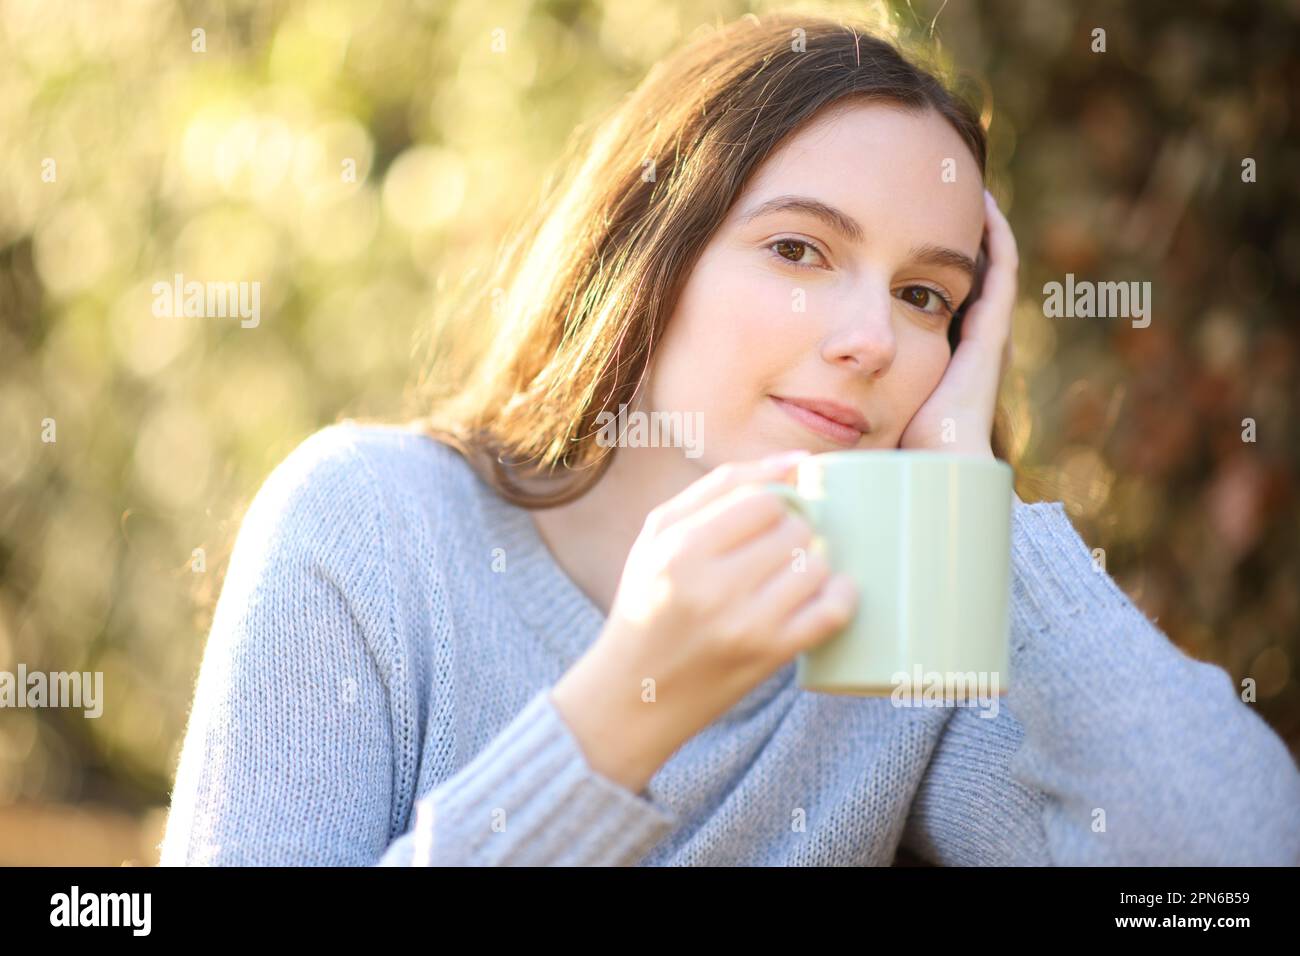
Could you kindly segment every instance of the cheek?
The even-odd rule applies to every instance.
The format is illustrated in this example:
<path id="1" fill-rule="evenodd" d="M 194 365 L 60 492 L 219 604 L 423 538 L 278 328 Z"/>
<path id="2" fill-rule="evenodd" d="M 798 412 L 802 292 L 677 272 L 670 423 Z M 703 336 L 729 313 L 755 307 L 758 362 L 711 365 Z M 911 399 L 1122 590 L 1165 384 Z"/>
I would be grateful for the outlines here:
<path id="1" fill-rule="evenodd" d="M 724 247 L 702 259 L 683 296 L 682 326 L 690 329 L 693 337 L 707 347 L 734 350 L 720 354 L 713 350 L 708 361 L 715 362 L 723 356 L 741 360 L 754 349 L 761 348 L 768 352 L 782 352 L 782 339 L 788 340 L 797 333 L 800 324 L 795 322 L 793 291 L 798 284 L 757 266 L 739 251 Z"/>
<path id="2" fill-rule="evenodd" d="M 951 356 L 951 352 L 945 335 L 924 334 L 913 338 L 909 343 L 909 355 L 906 363 L 898 366 L 901 373 L 899 393 L 900 409 L 909 415 L 915 413 L 936 388 L 947 369 Z"/>
<path id="3" fill-rule="evenodd" d="M 694 408 L 719 413 L 751 403 L 766 381 L 779 374 L 797 348 L 790 282 L 780 283 L 726 259 L 724 255 L 703 258 L 685 286 L 656 354 L 650 399 L 660 408 Z"/>

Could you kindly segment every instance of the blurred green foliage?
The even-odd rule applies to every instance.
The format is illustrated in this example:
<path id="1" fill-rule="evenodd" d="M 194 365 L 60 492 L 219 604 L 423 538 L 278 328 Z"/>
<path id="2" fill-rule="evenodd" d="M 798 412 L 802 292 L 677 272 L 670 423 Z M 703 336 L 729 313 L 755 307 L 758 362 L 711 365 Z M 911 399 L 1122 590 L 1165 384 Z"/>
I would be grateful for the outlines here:
<path id="1" fill-rule="evenodd" d="M 416 411 L 410 390 L 435 305 L 448 286 L 491 259 L 502 235 L 536 193 L 572 131 L 616 101 L 665 53 L 700 26 L 783 5 L 679 0 L 480 2 L 167 3 L 162 0 L 0 0 L 0 648 L 0 669 L 103 671 L 108 706 L 99 720 L 56 709 L 0 712 L 0 862 L 150 862 L 215 597 L 242 509 L 271 468 L 313 429 L 341 417 L 396 417 Z M 1026 482 L 1065 502 L 1090 547 L 1104 548 L 1107 569 L 1179 646 L 1257 684 L 1258 708 L 1295 750 L 1300 744 L 1297 470 L 1296 297 L 1300 276 L 1297 8 L 1295 3 L 911 2 L 892 8 L 903 34 L 931 38 L 965 74 L 990 123 L 990 179 L 1018 233 L 1023 269 L 1015 338 Z M 1043 318 L 1041 288 L 1066 276 L 1153 282 L 1154 321 L 1144 330 L 1116 320 Z M 189 281 L 259 281 L 261 321 L 155 316 L 151 286 L 180 272 Z M 92 850 L 84 826 L 48 829 L 81 841 L 77 850 L 36 849 L 31 806 L 112 807 L 132 820 L 152 809 L 136 854 L 123 849 L 119 816 Z M 1242 182 L 1243 159 L 1255 159 L 1257 181 Z M 1093 52 L 1093 29 L 1106 30 L 1106 53 Z M 1244 418 L 1256 422 L 1255 442 L 1242 441 Z M 829 5 L 858 13 L 871 3 Z"/>

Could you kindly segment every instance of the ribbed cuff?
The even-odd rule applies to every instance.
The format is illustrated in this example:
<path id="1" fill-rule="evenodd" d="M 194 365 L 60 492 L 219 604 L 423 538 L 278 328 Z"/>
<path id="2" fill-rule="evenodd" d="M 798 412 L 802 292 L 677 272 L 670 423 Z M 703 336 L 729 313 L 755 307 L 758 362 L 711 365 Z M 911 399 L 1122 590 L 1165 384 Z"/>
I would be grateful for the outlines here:
<path id="1" fill-rule="evenodd" d="M 567 724 L 552 704 L 549 687 L 539 691 L 502 732 L 463 769 L 417 802 L 412 865 L 451 865 L 632 866 L 680 822 L 672 812 L 593 771 Z"/>

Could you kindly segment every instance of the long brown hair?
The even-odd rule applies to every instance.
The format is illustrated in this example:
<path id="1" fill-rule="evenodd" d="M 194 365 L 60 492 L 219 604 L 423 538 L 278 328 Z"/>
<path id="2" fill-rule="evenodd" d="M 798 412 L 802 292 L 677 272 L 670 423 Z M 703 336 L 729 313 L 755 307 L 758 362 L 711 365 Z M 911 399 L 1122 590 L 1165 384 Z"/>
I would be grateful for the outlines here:
<path id="1" fill-rule="evenodd" d="M 831 104 L 850 98 L 888 102 L 912 111 L 935 110 L 955 128 L 985 174 L 987 141 L 979 113 L 940 80 L 937 68 L 922 68 L 872 26 L 821 16 L 781 13 L 746 17 L 706 32 L 652 68 L 641 84 L 597 125 L 579 130 L 537 205 L 503 247 L 494 271 L 463 309 L 492 321 L 491 332 L 470 357 L 444 348 L 440 367 L 426 378 L 427 413 L 417 422 L 427 433 L 457 449 L 503 498 L 531 509 L 561 505 L 586 493 L 610 464 L 616 448 L 598 441 L 597 416 L 633 402 L 691 267 L 758 166 L 781 142 Z M 1008 419 L 1001 405 L 991 438 L 995 455 L 1006 460 Z"/>

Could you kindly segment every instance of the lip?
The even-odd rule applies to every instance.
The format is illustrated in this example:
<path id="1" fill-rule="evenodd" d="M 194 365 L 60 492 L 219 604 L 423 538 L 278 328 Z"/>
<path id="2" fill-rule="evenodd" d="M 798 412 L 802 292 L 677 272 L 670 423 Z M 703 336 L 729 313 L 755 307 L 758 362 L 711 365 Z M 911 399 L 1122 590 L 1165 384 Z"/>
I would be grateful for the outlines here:
<path id="1" fill-rule="evenodd" d="M 789 398 L 772 395 L 772 399 L 782 410 L 816 434 L 842 445 L 849 446 L 855 445 L 870 428 L 870 424 L 856 409 L 828 400 L 801 398 Z"/>

